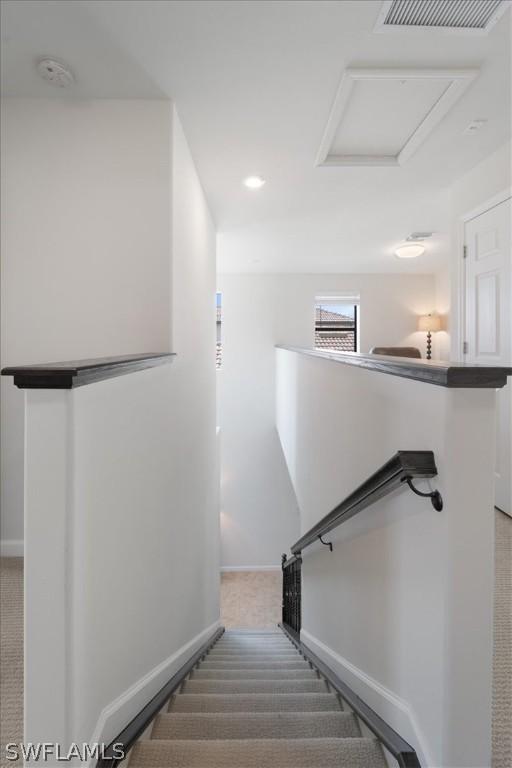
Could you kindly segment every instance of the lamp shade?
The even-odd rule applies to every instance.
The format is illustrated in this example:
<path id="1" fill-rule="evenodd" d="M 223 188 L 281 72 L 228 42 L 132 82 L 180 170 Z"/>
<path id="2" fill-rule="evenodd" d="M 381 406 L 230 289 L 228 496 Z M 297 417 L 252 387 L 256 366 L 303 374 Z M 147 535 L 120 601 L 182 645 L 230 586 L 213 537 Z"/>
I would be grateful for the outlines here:
<path id="1" fill-rule="evenodd" d="M 441 330 L 441 318 L 437 315 L 427 314 L 429 315 L 419 316 L 418 321 L 418 331 L 431 332 L 435 332 Z"/>

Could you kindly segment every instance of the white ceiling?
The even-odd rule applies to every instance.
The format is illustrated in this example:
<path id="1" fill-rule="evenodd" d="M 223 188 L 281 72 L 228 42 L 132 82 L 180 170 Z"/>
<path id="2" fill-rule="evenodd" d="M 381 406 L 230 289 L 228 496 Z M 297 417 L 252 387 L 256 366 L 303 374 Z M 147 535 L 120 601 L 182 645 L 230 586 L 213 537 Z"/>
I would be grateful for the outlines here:
<path id="1" fill-rule="evenodd" d="M 219 266 L 222 271 L 436 271 L 446 259 L 450 223 L 447 188 L 456 179 L 510 138 L 510 10 L 487 36 L 435 35 L 431 32 L 374 34 L 373 28 L 381 7 L 380 0 L 203 1 L 74 0 L 6 2 L 2 3 L 2 85 L 5 96 L 65 98 L 117 97 L 172 98 L 176 102 L 219 232 Z M 479 67 L 482 73 L 404 167 L 315 167 L 315 160 L 343 70 L 347 67 Z M 33 62 L 45 54 L 67 61 L 77 77 L 72 94 L 60 92 L 38 78 Z M 435 231 L 426 255 L 412 262 L 400 262 L 391 255 L 395 246 L 413 230 Z M 365 103 L 366 122 L 387 124 L 381 103 Z M 268 180 L 262 191 L 250 192 L 240 183 L 248 174 L 260 174 Z M 464 130 L 475 118 L 488 120 L 477 134 L 465 135 Z"/>

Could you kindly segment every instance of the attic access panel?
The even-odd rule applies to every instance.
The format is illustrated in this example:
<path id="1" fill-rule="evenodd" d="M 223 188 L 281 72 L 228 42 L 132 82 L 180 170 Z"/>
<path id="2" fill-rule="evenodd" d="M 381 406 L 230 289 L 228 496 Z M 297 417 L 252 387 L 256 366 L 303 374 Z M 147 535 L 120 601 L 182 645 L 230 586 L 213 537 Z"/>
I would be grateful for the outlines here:
<path id="1" fill-rule="evenodd" d="M 392 69 L 348 68 L 342 77 L 317 156 L 316 165 L 364 165 L 369 166 L 404 165 L 458 100 L 479 72 L 473 69 Z"/>

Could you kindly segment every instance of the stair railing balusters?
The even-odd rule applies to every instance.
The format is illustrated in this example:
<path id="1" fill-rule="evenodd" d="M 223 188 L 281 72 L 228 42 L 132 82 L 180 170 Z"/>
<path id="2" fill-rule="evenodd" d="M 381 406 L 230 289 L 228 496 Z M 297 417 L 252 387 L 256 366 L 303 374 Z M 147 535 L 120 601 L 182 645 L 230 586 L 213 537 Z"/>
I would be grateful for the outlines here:
<path id="1" fill-rule="evenodd" d="M 293 635 L 298 638 L 300 633 L 301 625 L 301 570 L 302 558 L 294 556 L 289 559 L 283 553 L 282 558 L 283 586 L 282 599 L 282 622 Z"/>

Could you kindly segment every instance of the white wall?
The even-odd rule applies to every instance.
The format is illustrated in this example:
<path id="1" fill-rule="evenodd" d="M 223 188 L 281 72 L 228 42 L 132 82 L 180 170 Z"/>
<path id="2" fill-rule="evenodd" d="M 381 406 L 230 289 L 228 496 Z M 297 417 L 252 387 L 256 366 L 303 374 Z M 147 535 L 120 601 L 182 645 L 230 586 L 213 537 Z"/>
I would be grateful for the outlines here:
<path id="1" fill-rule="evenodd" d="M 221 521 L 222 567 L 278 567 L 281 554 L 286 551 L 298 534 L 299 526 L 298 510 L 275 428 L 274 361 L 276 295 L 273 279 L 254 276 L 223 275 L 218 278 L 217 284 L 222 293 L 222 369 L 217 372 L 221 450 Z"/>
<path id="2" fill-rule="evenodd" d="M 512 144 L 508 142 L 499 149 L 473 168 L 451 186 L 452 244 L 450 271 L 451 293 L 450 328 L 451 358 L 455 360 L 460 358 L 461 346 L 463 340 L 462 317 L 463 286 L 462 267 L 463 226 L 461 218 L 505 190 L 512 188 Z"/>
<path id="3" fill-rule="evenodd" d="M 171 105 L 165 101 L 7 99 L 2 102 L 2 359 L 1 366 L 169 349 L 170 341 L 170 241 Z M 1 540 L 16 543 L 23 539 L 23 395 L 8 381 L 2 379 L 2 453 Z"/>
<path id="4" fill-rule="evenodd" d="M 452 328 L 451 305 L 451 276 L 450 271 L 451 265 L 449 259 L 446 268 L 438 272 L 435 277 L 436 283 L 436 311 L 441 316 L 442 330 L 433 335 L 433 348 L 438 359 L 448 361 L 452 359 L 451 352 L 451 334 Z"/>
<path id="5" fill-rule="evenodd" d="M 173 364 L 173 441 L 174 451 L 172 460 L 175 491 L 182 500 L 179 504 L 179 514 L 187 519 L 187 529 L 197 535 L 197 543 L 184 550 L 190 562 L 189 568 L 196 568 L 204 579 L 203 626 L 218 618 L 220 613 L 219 594 L 220 537 L 219 530 L 219 450 L 216 429 L 216 381 L 215 360 L 216 336 L 215 282 L 216 278 L 216 235 L 214 223 L 178 115 L 174 111 L 173 128 L 172 224 L 172 348 L 178 356 Z M 194 612 L 193 589 L 189 585 L 188 611 Z M 202 566 L 198 565 L 198 550 L 203 560 Z M 197 525 L 202 526 L 202 532 L 197 532 Z"/>
<path id="6" fill-rule="evenodd" d="M 441 491 L 445 505 L 441 513 L 434 511 L 428 499 L 420 499 L 405 487 L 371 506 L 327 535 L 335 545 L 332 553 L 317 543 L 303 551 L 302 640 L 334 669 L 373 708 L 418 750 L 422 765 L 443 768 L 490 767 L 492 656 L 493 534 L 493 494 L 495 390 L 451 390 L 279 349 L 277 353 L 277 416 L 279 432 L 301 510 L 301 533 L 309 529 L 400 449 L 433 450 L 439 475 L 429 483 Z M 428 491 L 428 482 L 416 482 L 420 490 Z"/>
<path id="7" fill-rule="evenodd" d="M 297 504 L 275 431 L 275 370 L 274 345 L 280 343 L 309 347 L 314 343 L 314 296 L 335 292 L 359 292 L 361 297 L 360 326 L 362 351 L 368 351 L 371 346 L 412 344 L 424 349 L 425 335 L 415 333 L 416 315 L 431 311 L 435 306 L 435 281 L 432 275 L 394 275 L 220 274 L 216 285 L 222 293 L 222 323 L 223 367 L 218 373 L 219 401 L 219 423 L 221 427 L 222 459 L 221 479 L 222 566 L 229 567 L 278 565 L 280 553 L 287 551 L 298 536 L 298 519 Z"/>
<path id="8" fill-rule="evenodd" d="M 3 288 L 8 299 L 3 305 L 4 365 L 145 351 L 176 351 L 173 364 L 68 391 L 28 391 L 26 420 L 26 740 L 109 741 L 212 632 L 219 620 L 219 531 L 215 385 L 215 230 L 178 116 L 169 102 L 104 101 L 84 103 L 8 102 L 5 112 L 5 208 Z M 4 467 L 18 478 L 5 488 L 7 534 L 22 537 L 22 443 Z M 6 443 L 24 427 L 18 411 L 9 411 L 12 401 L 23 407 L 23 393 L 16 391 L 11 379 L 5 379 Z"/>

